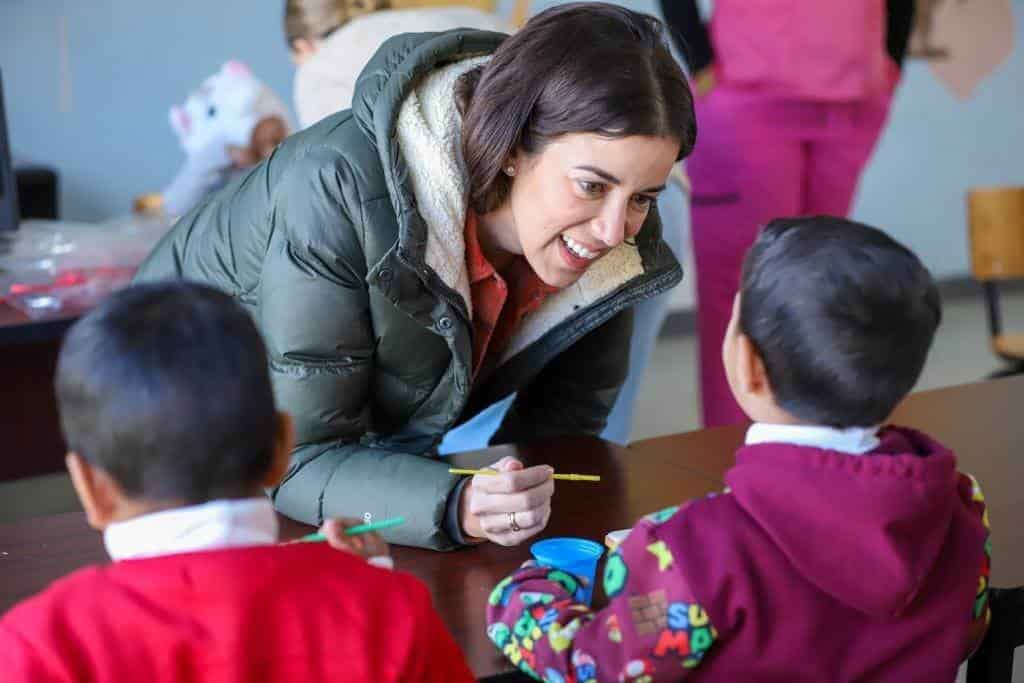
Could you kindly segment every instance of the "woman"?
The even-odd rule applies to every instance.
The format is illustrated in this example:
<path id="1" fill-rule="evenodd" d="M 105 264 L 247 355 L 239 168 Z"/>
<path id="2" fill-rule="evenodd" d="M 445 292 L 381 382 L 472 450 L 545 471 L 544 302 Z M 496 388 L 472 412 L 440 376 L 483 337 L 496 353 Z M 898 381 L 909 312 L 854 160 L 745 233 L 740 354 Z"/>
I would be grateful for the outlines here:
<path id="1" fill-rule="evenodd" d="M 493 440 L 514 441 L 554 434 L 599 434 L 627 370 L 631 304 L 671 288 L 681 277 L 681 268 L 662 241 L 654 202 L 675 162 L 691 151 L 695 137 L 692 99 L 684 77 L 663 42 L 660 21 L 610 4 L 572 4 L 546 10 L 513 36 L 467 30 L 398 36 L 388 40 L 362 73 L 351 108 L 287 139 L 267 161 L 181 220 L 140 269 L 139 280 L 181 276 L 211 282 L 247 304 L 266 337 L 278 401 L 295 418 L 298 444 L 291 467 L 272 497 L 283 514 L 312 524 L 333 516 L 406 517 L 389 541 L 441 549 L 480 539 L 515 545 L 543 530 L 550 513 L 551 469 L 502 460 L 496 476 L 456 477 L 433 454 L 447 430 L 514 392 L 515 400 Z"/>
<path id="2" fill-rule="evenodd" d="M 823 0 L 800 2 L 793 0 L 715 0 L 709 31 L 700 21 L 695 0 L 661 0 L 662 10 L 688 61 L 697 93 L 702 144 L 687 164 L 693 186 L 692 207 L 694 252 L 696 261 L 703 420 L 706 426 L 739 423 L 746 419 L 727 387 L 720 351 L 739 281 L 740 263 L 762 224 L 778 216 L 820 214 L 847 215 L 859 177 L 883 129 L 912 22 L 913 0 Z"/>
<path id="3" fill-rule="evenodd" d="M 284 30 L 296 69 L 294 84 L 294 104 L 302 129 L 339 110 L 350 108 L 356 80 L 368 61 L 387 38 L 404 33 L 448 30 L 461 27 L 510 33 L 525 20 L 531 0 L 516 0 L 509 24 L 493 13 L 468 6 L 443 6 L 419 7 L 415 1 L 403 0 L 286 0 Z M 649 360 L 670 305 L 671 291 L 645 300 L 633 307 L 634 321 L 628 374 L 601 434 L 603 439 L 623 444 L 628 441 L 632 428 L 634 408 Z M 444 454 L 485 448 L 499 426 L 515 396 L 511 395 L 503 401 L 482 410 L 471 420 L 448 432 L 438 448 Z M 658 200 L 663 239 L 677 256 L 682 255 L 684 228 L 688 231 L 689 215 L 688 196 L 683 174 L 676 173 Z"/>

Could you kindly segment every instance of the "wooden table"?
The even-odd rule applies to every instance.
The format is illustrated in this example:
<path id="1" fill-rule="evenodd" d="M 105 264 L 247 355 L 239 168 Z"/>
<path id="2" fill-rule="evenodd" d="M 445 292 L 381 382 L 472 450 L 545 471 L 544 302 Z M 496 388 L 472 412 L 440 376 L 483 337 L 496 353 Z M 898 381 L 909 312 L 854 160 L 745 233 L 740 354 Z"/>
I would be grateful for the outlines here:
<path id="1" fill-rule="evenodd" d="M 7 346 L 37 342 L 48 342 L 59 341 L 66 331 L 77 318 L 79 314 L 71 314 L 61 315 L 43 320 L 34 320 L 4 301 L 0 299 L 0 345 Z"/>
<path id="2" fill-rule="evenodd" d="M 44 321 L 34 321 L 5 303 L 0 302 L 0 375 L 3 385 L 0 395 L 0 429 L 4 435 L 4 445 L 0 453 L 0 481 L 62 471 L 65 447 L 60 432 L 53 383 L 60 341 L 76 317 L 71 315 Z"/>
<path id="3" fill-rule="evenodd" d="M 606 531 L 630 526 L 641 515 L 721 488 L 722 477 L 743 434 L 743 428 L 722 428 L 639 442 L 627 449 L 592 439 L 559 439 L 454 456 L 456 466 L 478 467 L 511 453 L 530 463 L 552 462 L 565 471 L 599 473 L 604 479 L 598 484 L 558 482 L 552 520 L 544 535 L 575 535 L 601 540 Z M 1024 400 L 1024 378 L 1014 378 L 918 394 L 910 399 L 897 415 L 900 422 L 925 429 L 960 451 L 965 469 L 975 472 L 984 485 L 992 512 L 994 565 L 993 582 L 997 585 L 1024 584 L 1024 525 L 1014 523 L 1024 516 L 1018 482 L 1024 481 L 1024 459 L 1017 457 L 1018 444 L 1024 444 L 1024 420 L 1017 418 L 1014 399 Z M 483 678 L 510 670 L 486 638 L 484 618 L 485 599 L 494 585 L 528 556 L 528 548 L 504 548 L 490 544 L 449 554 L 395 547 L 396 566 L 424 579 L 444 620 L 463 649 L 474 672 Z M 82 514 L 75 513 L 35 519 L 0 527 L 0 610 L 44 587 L 50 581 L 81 565 L 106 561 L 99 537 L 86 527 Z M 308 527 L 284 520 L 283 535 L 290 539 L 308 531 Z"/>

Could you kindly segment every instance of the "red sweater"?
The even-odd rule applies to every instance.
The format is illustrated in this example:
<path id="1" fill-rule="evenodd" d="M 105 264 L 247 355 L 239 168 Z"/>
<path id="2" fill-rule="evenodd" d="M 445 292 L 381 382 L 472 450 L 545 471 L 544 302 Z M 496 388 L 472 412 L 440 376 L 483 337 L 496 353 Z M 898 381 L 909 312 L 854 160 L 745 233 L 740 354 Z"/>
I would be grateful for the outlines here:
<path id="1" fill-rule="evenodd" d="M 460 651 L 434 610 L 426 587 L 412 576 L 370 566 L 360 559 L 317 542 L 176 554 L 82 569 L 60 580 L 39 595 L 16 606 L 0 620 L 0 673 L 4 681 L 74 681 L 78 683 L 140 681 L 151 683 L 321 681 L 474 681 Z"/>

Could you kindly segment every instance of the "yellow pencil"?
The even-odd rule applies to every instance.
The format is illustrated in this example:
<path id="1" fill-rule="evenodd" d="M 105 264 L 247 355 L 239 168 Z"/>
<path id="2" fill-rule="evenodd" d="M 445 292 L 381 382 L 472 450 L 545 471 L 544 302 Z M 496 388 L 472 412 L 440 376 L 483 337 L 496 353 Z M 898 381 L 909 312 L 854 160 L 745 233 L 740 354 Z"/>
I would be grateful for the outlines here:
<path id="1" fill-rule="evenodd" d="M 576 481 L 597 482 L 601 480 L 601 477 L 597 475 L 573 474 L 556 474 L 551 475 L 553 479 Z"/>
<path id="2" fill-rule="evenodd" d="M 551 475 L 553 479 L 560 480 L 596 482 L 600 481 L 601 477 L 597 475 L 573 474 L 556 474 Z M 488 469 L 470 469 L 450 468 L 448 473 L 463 475 L 484 475 L 491 476 L 499 474 L 497 471 Z"/>

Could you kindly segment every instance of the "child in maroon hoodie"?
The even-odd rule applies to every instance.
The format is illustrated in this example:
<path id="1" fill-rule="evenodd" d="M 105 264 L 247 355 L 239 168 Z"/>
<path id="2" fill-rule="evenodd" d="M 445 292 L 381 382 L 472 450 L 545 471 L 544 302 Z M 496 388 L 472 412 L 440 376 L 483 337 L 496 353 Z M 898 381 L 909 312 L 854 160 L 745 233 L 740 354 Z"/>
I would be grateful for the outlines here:
<path id="1" fill-rule="evenodd" d="M 250 316 L 227 295 L 200 285 L 169 283 L 137 286 L 115 295 L 73 326 L 62 347 L 57 372 L 57 393 L 72 480 L 91 524 L 102 531 L 113 564 L 79 570 L 17 606 L 0 620 L 0 679 L 6 682 L 114 683 L 123 681 L 213 683 L 318 681 L 415 682 L 474 681 L 460 651 L 433 608 L 427 588 L 414 577 L 374 566 L 387 547 L 378 538 L 370 561 L 335 548 L 341 535 L 336 523 L 324 528 L 332 542 L 277 545 L 278 520 L 263 488 L 275 485 L 287 466 L 292 440 L 291 419 L 275 410 L 264 345 Z"/>
<path id="2" fill-rule="evenodd" d="M 916 430 L 881 425 L 916 383 L 940 319 L 940 301 L 931 275 L 911 252 L 874 228 L 837 218 L 778 219 L 767 226 L 749 252 L 722 354 L 730 384 L 739 404 L 754 421 L 727 477 L 725 492 L 656 513 L 641 521 L 608 559 L 603 578 L 609 605 L 597 613 L 575 602 L 564 574 L 529 565 L 498 585 L 488 601 L 488 635 L 523 671 L 549 682 L 708 680 L 712 681 L 953 681 L 959 664 L 982 639 L 988 617 L 989 550 L 987 518 L 978 482 L 956 470 L 955 455 Z"/>

